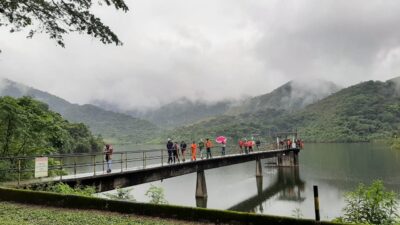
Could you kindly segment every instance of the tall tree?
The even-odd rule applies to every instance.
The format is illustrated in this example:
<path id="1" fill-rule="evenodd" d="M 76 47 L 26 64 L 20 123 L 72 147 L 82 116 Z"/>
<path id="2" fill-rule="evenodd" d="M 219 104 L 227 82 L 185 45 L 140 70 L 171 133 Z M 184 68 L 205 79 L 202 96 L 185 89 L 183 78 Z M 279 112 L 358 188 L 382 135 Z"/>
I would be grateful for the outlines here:
<path id="1" fill-rule="evenodd" d="M 36 32 L 47 33 L 51 39 L 55 39 L 60 46 L 64 47 L 63 35 L 67 34 L 71 32 L 85 33 L 99 39 L 102 43 L 107 44 L 115 43 L 117 45 L 121 45 L 122 43 L 115 33 L 97 17 L 91 11 L 94 1 L 90 0 L 0 0 L 0 26 L 7 26 L 11 32 L 19 31 L 25 28 L 29 30 L 28 37 L 32 37 Z M 117 10 L 128 11 L 128 7 L 123 0 L 97 0 L 100 5 L 114 6 Z"/>

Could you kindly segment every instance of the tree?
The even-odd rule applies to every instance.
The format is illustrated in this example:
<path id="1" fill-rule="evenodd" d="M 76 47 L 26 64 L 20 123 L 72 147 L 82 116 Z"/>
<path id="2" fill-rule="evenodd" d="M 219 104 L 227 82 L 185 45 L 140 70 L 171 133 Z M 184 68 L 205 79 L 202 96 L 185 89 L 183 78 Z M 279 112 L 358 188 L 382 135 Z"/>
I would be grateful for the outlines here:
<path id="1" fill-rule="evenodd" d="M 399 217 L 397 214 L 397 210 L 398 204 L 397 199 L 397 195 L 393 192 L 386 191 L 382 181 L 378 180 L 372 183 L 371 186 L 366 186 L 361 184 L 357 187 L 355 191 L 347 193 L 345 197 L 346 205 L 344 209 L 345 214 L 342 218 L 338 218 L 337 221 L 341 222 L 363 224 L 393 224 L 398 222 Z"/>
<path id="2" fill-rule="evenodd" d="M 30 38 L 36 33 L 47 33 L 51 39 L 55 39 L 58 45 L 64 47 L 63 35 L 67 34 L 71 32 L 85 33 L 99 39 L 102 43 L 107 44 L 115 43 L 117 46 L 122 44 L 117 35 L 113 33 L 109 27 L 102 23 L 103 22 L 90 11 L 93 5 L 93 0 L 0 0 L 0 26 L 8 26 L 11 32 L 19 31 L 25 28 L 29 28 L 28 37 Z M 122 10 L 125 12 L 129 10 L 124 0 L 98 0 L 100 5 L 105 4 L 109 6 L 113 5 L 118 10 Z"/>

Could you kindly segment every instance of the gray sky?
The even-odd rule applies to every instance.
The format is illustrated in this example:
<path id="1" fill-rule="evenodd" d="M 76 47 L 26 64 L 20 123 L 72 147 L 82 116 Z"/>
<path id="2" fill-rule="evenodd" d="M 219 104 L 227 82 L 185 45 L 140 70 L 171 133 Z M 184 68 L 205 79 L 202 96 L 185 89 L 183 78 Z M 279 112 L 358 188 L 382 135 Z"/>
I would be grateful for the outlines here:
<path id="1" fill-rule="evenodd" d="M 45 35 L 38 35 L 31 39 L 25 39 L 27 31 L 11 34 L 4 29 L 0 30 L 0 76 L 52 93 L 75 103 L 86 103 L 99 99 L 118 104 L 123 108 L 146 107 L 156 106 L 180 97 L 210 101 L 263 94 L 292 79 L 310 79 L 314 77 L 331 81 L 344 86 L 367 80 L 384 80 L 400 75 L 400 1 L 330 0 L 319 1 L 293 0 L 245 0 L 204 0 L 200 1 L 184 0 L 126 0 L 131 10 L 126 14 L 107 7 L 95 8 L 97 15 L 117 33 L 124 43 L 122 47 L 101 45 L 98 40 L 82 35 L 70 35 L 66 37 L 66 49 L 59 47 Z"/>

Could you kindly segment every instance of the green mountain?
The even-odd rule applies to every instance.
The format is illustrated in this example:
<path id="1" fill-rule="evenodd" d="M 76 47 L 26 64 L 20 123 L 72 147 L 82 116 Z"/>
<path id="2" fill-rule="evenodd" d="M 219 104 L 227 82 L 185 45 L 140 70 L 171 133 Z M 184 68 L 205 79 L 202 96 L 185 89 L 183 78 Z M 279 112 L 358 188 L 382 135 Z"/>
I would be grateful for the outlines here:
<path id="1" fill-rule="evenodd" d="M 50 109 L 61 114 L 66 119 L 73 122 L 80 122 L 86 124 L 94 134 L 103 136 L 107 140 L 114 142 L 125 142 L 138 143 L 146 142 L 159 132 L 159 128 L 155 125 L 147 121 L 129 116 L 124 114 L 108 111 L 92 105 L 84 105 L 72 104 L 63 99 L 45 92 L 8 80 L 2 80 L 0 88 L 0 96 L 10 96 L 15 97 L 30 96 L 49 105 Z"/>
<path id="2" fill-rule="evenodd" d="M 256 133 L 266 137 L 269 133 L 280 131 L 297 129 L 304 140 L 311 142 L 348 142 L 369 141 L 373 139 L 380 138 L 390 137 L 393 133 L 397 133 L 400 127 L 400 78 L 396 78 L 386 82 L 374 81 L 365 82 L 346 88 L 302 109 L 290 111 L 283 109 L 267 109 L 249 113 L 245 113 L 237 115 L 226 115 L 217 117 L 211 120 L 202 122 L 189 126 L 182 127 L 174 130 L 165 136 L 181 139 L 187 139 L 205 137 L 214 137 L 220 135 L 224 135 L 234 139 L 251 136 Z"/>

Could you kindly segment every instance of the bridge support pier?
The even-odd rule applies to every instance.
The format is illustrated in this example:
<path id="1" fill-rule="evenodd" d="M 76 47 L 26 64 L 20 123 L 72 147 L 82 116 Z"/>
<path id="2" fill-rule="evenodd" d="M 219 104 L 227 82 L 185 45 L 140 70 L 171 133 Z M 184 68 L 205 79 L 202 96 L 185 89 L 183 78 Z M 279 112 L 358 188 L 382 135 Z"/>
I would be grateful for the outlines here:
<path id="1" fill-rule="evenodd" d="M 207 190 L 205 177 L 204 170 L 200 170 L 202 171 L 197 171 L 197 175 L 196 192 L 196 198 L 207 198 Z"/>
<path id="2" fill-rule="evenodd" d="M 299 163 L 298 156 L 298 152 L 292 151 L 289 152 L 289 153 L 285 155 L 283 154 L 279 154 L 277 157 L 277 165 L 280 166 L 297 166 Z"/>
<path id="3" fill-rule="evenodd" d="M 256 159 L 256 177 L 262 177 L 262 168 L 261 159 Z"/>

